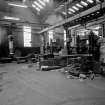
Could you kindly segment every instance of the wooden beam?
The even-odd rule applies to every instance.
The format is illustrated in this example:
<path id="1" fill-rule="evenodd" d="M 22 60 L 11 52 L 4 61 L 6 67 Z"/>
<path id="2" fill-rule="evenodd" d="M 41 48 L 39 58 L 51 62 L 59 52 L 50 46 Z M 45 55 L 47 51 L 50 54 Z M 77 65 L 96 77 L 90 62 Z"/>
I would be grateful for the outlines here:
<path id="1" fill-rule="evenodd" d="M 81 17 L 82 17 L 96 11 L 100 9 L 100 4 L 97 4 L 97 5 L 89 9 L 78 14 L 72 17 L 66 19 L 57 23 L 56 24 L 46 28 L 39 32 L 39 34 L 40 34 L 47 31 L 62 25 L 69 22 Z M 105 6 L 105 2 L 102 3 L 102 8 L 104 8 Z"/>
<path id="2" fill-rule="evenodd" d="M 33 23 L 26 21 L 28 22 L 24 21 L 18 21 L 10 20 L 0 19 L 0 24 L 7 24 L 8 25 L 12 23 L 16 23 L 18 25 L 31 24 L 29 25 L 41 27 L 46 27 L 50 25 L 46 24 L 42 24 L 38 23 Z"/>

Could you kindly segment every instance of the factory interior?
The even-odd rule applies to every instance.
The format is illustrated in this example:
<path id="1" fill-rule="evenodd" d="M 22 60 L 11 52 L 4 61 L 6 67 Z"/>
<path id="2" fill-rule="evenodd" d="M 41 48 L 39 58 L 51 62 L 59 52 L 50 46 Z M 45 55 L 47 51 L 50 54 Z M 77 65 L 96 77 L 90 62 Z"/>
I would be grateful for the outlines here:
<path id="1" fill-rule="evenodd" d="M 0 0 L 0 105 L 105 105 L 105 0 Z"/>

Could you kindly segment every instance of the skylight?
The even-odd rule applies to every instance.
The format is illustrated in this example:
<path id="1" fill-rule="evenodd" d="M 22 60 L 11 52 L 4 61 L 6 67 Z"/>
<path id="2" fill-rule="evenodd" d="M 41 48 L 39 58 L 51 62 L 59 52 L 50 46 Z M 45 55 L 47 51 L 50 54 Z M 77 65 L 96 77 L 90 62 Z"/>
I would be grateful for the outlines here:
<path id="1" fill-rule="evenodd" d="M 87 2 L 91 3 L 95 2 L 92 0 L 87 0 Z"/>
<path id="2" fill-rule="evenodd" d="M 86 3 L 87 2 L 81 1 L 81 4 L 85 6 L 89 5 Z"/>
<path id="3" fill-rule="evenodd" d="M 71 7 L 76 10 L 78 10 L 80 9 L 75 6 Z"/>
<path id="4" fill-rule="evenodd" d="M 66 12 L 62 12 L 62 14 L 66 15 Z"/>
<path id="5" fill-rule="evenodd" d="M 45 2 L 41 1 L 43 0 L 38 0 L 38 1 L 41 5 L 46 6 Z"/>
<path id="6" fill-rule="evenodd" d="M 68 9 L 72 12 L 75 12 L 75 10 L 70 8 Z"/>
<path id="7" fill-rule="evenodd" d="M 31 7 L 38 8 L 35 10 L 39 11 L 39 9 L 43 9 L 46 5 L 46 4 L 50 2 L 50 0 L 34 0 L 33 4 L 35 4 Z"/>
<path id="8" fill-rule="evenodd" d="M 51 0 L 42 0 L 45 2 L 49 2 Z"/>
<path id="9" fill-rule="evenodd" d="M 77 3 L 76 6 L 82 8 L 84 7 L 82 5 Z"/>
<path id="10" fill-rule="evenodd" d="M 35 1 L 34 4 L 40 8 L 41 10 L 43 7 L 43 6 L 39 4 L 39 3 Z"/>
<path id="11" fill-rule="evenodd" d="M 8 3 L 8 5 L 19 7 L 27 8 L 29 6 L 26 5 L 21 4 L 23 5 L 21 5 L 12 3 Z"/>
<path id="12" fill-rule="evenodd" d="M 72 14 L 72 12 L 68 11 L 68 14 Z"/>
<path id="13" fill-rule="evenodd" d="M 4 16 L 4 19 L 11 20 L 20 20 L 20 18 L 14 17 Z"/>
<path id="14" fill-rule="evenodd" d="M 36 9 L 38 11 L 40 11 L 40 8 L 36 7 L 33 3 L 32 6 L 32 7 Z"/>

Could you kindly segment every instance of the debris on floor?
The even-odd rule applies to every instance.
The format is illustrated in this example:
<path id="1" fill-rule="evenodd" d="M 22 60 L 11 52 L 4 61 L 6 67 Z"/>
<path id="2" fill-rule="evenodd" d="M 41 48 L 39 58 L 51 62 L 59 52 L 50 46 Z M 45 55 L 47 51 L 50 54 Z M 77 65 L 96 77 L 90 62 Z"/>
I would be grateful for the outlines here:
<path id="1" fill-rule="evenodd" d="M 78 79 L 80 78 L 69 74 L 60 73 L 63 72 L 64 68 L 52 71 L 44 72 L 43 71 L 41 72 L 34 70 L 36 69 L 35 67 L 24 69 L 21 67 L 28 67 L 29 64 L 9 64 L 9 67 L 5 66 L 2 70 L 7 70 L 8 74 L 5 74 L 2 79 L 3 79 L 2 84 L 0 81 L 1 86 L 0 84 L 0 105 L 62 105 L 72 105 L 79 105 L 87 103 L 89 105 L 93 105 L 93 103 L 99 103 L 96 105 L 104 105 L 105 101 L 105 93 L 104 95 L 105 89 L 105 79 L 103 79 L 103 82 L 99 77 L 94 80 L 95 81 L 91 81 L 88 79 Z M 16 72 L 20 70 L 20 74 Z"/>
<path id="2" fill-rule="evenodd" d="M 29 64 L 28 67 L 29 68 L 31 68 L 35 66 L 33 64 Z"/>
<path id="3" fill-rule="evenodd" d="M 68 68 L 70 67 L 65 67 L 60 69 L 59 68 L 59 72 L 60 72 L 66 76 L 66 78 L 71 79 L 80 79 L 80 81 L 84 81 L 82 80 L 87 79 L 93 80 L 95 78 L 95 74 L 91 71 L 87 72 L 88 73 L 82 72 L 81 72 L 77 70 L 73 69 L 75 70 L 69 69 L 72 67 Z"/>
<path id="4" fill-rule="evenodd" d="M 80 75 L 79 73 L 79 78 L 86 79 L 87 78 L 86 75 L 81 73 Z"/>
<path id="5" fill-rule="evenodd" d="M 6 72 L 1 72 L 0 75 L 0 92 L 4 91 L 3 90 L 3 80 L 4 74 L 8 73 Z"/>
<path id="6" fill-rule="evenodd" d="M 70 75 L 68 75 L 67 78 L 70 79 L 74 79 L 74 76 Z"/>

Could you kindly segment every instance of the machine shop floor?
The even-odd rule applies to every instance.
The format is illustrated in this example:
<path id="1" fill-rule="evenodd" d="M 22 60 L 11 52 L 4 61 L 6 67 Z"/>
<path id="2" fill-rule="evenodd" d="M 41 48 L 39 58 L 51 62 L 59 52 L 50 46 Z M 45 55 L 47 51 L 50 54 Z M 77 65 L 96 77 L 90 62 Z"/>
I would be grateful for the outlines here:
<path id="1" fill-rule="evenodd" d="M 0 105 L 105 105 L 105 79 L 101 77 L 97 77 L 93 80 L 89 80 L 89 79 L 82 81 L 81 81 L 78 79 L 68 79 L 58 71 L 36 71 L 35 66 L 35 65 L 32 67 L 28 67 L 29 64 L 21 64 L 12 63 L 8 64 L 0 64 Z"/>

